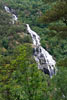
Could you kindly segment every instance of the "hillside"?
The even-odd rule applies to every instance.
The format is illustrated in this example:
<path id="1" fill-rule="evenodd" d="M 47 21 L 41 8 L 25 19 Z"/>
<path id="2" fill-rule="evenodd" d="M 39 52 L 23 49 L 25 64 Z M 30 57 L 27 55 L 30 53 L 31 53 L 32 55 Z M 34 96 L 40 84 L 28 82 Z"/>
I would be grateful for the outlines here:
<path id="1" fill-rule="evenodd" d="M 0 24 L 0 49 L 1 47 L 0 51 L 2 51 L 2 53 L 6 53 L 11 50 L 18 45 L 25 43 L 23 42 L 27 43 L 31 43 L 31 41 L 30 37 L 26 32 L 24 25 L 22 25 L 19 21 L 13 25 L 11 21 L 11 15 L 6 12 L 5 11 L 4 6 L 1 10 L 0 8 L 0 21 L 1 19 Z M 2 4 L 1 6 L 3 6 Z"/>
<path id="2" fill-rule="evenodd" d="M 47 0 L 0 0 L 0 100 L 66 100 L 67 98 L 67 78 L 66 80 L 67 72 L 67 40 L 66 35 L 67 37 L 67 26 L 65 22 L 64 22 L 60 19 L 55 22 L 52 22 L 51 16 L 47 17 L 50 14 L 49 11 L 54 4 L 56 4 L 56 0 L 53 3 L 53 0 L 50 4 L 49 0 L 46 3 L 45 1 Z M 53 77 L 51 80 L 47 74 L 46 75 L 40 70 L 38 70 L 36 61 L 35 60 L 33 56 L 34 49 L 33 51 L 34 46 L 32 42 L 32 38 L 31 38 L 30 34 L 28 34 L 25 24 L 29 24 L 34 31 L 40 36 L 41 40 L 40 39 L 42 47 L 46 50 L 52 55 L 56 62 L 56 66 L 58 70 L 57 74 L 53 76 Z M 18 19 L 16 23 L 12 24 L 12 20 L 11 22 L 12 17 L 11 14 L 7 13 L 4 8 L 5 5 L 9 7 L 12 11 L 12 13 L 14 13 L 17 15 Z M 43 15 L 44 13 L 46 17 L 43 17 Z"/>

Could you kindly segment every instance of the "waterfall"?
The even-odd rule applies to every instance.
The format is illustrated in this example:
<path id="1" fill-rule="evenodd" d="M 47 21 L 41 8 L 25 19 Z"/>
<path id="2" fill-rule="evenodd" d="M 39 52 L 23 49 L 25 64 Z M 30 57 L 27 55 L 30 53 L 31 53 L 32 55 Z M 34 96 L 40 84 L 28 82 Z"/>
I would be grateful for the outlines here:
<path id="1" fill-rule="evenodd" d="M 14 14 L 12 14 L 12 22 L 14 25 L 15 21 L 19 20 L 18 19 L 17 16 Z"/>
<path id="2" fill-rule="evenodd" d="M 56 63 L 52 56 L 41 46 L 40 42 L 40 38 L 38 34 L 32 30 L 31 29 L 29 25 L 30 24 L 26 24 L 28 33 L 31 35 L 34 47 L 34 51 L 33 49 L 34 53 L 34 58 L 38 65 L 38 69 L 41 69 L 44 73 L 49 75 L 50 77 L 51 79 L 53 75 L 56 74 L 56 66 L 55 68 Z M 17 22 L 18 18 L 13 12 L 12 14 L 11 10 L 6 6 L 4 7 L 6 12 L 11 14 L 12 16 L 12 23 L 14 24 L 16 20 Z"/>
<path id="3" fill-rule="evenodd" d="M 6 6 L 4 6 L 5 10 L 7 13 L 11 13 L 9 8 Z"/>
<path id="4" fill-rule="evenodd" d="M 56 74 L 56 69 L 55 65 L 56 63 L 52 56 L 41 46 L 40 42 L 40 38 L 38 34 L 32 30 L 31 29 L 29 25 L 30 24 L 26 24 L 28 33 L 31 35 L 34 47 L 34 55 L 35 61 L 36 61 L 38 65 L 38 69 L 41 69 L 44 73 L 49 75 L 50 77 L 51 79 L 53 75 Z"/>
<path id="5" fill-rule="evenodd" d="M 4 6 L 4 8 L 6 12 L 11 14 L 12 16 L 12 23 L 14 24 L 18 19 L 18 17 L 13 13 L 11 11 L 7 6 Z"/>

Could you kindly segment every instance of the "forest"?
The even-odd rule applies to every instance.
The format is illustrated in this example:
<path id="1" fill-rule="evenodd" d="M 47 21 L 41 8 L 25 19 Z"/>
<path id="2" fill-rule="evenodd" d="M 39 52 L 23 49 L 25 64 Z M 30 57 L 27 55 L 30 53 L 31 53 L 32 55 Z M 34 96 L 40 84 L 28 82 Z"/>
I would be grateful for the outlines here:
<path id="1" fill-rule="evenodd" d="M 67 0 L 0 0 L 0 100 L 67 100 Z M 39 70 L 37 66 L 38 66 L 33 56 L 33 45 L 31 36 L 28 33 L 25 24 L 29 24 L 32 29 L 36 32 L 37 32 L 41 39 L 40 41 L 43 48 L 49 52 L 53 57 L 55 59 L 56 63 L 57 72 L 56 75 L 53 75 L 52 79 L 48 76 L 50 75 L 45 74 L 40 70 Z M 15 13 L 18 18 L 17 22 L 16 22 L 13 24 L 12 25 L 11 18 L 11 14 L 6 12 L 4 8 L 5 5 L 9 7 Z"/>

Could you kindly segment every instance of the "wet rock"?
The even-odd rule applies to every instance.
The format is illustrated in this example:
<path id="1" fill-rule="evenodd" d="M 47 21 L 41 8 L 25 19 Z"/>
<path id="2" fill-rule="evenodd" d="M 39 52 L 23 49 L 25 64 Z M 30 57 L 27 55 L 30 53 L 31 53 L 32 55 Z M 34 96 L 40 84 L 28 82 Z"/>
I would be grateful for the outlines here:
<path id="1" fill-rule="evenodd" d="M 46 74 L 50 75 L 50 73 L 48 69 L 44 68 L 43 67 L 43 72 Z"/>

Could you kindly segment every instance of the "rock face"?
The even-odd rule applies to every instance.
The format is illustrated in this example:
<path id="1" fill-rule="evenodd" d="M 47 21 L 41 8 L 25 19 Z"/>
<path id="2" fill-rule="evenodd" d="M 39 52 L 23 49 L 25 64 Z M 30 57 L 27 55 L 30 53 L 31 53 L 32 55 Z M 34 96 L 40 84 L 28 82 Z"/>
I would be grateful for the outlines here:
<path id="1" fill-rule="evenodd" d="M 38 69 L 41 69 L 44 73 L 49 75 L 50 77 L 51 79 L 53 75 L 56 74 L 56 69 L 55 65 L 56 63 L 52 56 L 40 45 L 40 38 L 38 34 L 37 36 L 37 33 L 31 30 L 30 26 L 28 25 L 30 24 L 26 24 L 28 33 L 31 35 L 33 43 L 35 46 L 34 47 L 34 51 L 33 49 L 34 55 L 35 61 L 36 61 L 38 65 Z"/>

